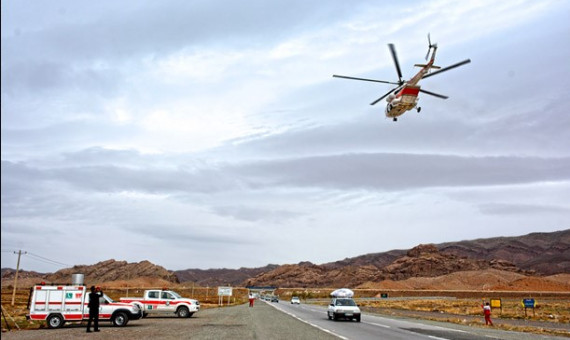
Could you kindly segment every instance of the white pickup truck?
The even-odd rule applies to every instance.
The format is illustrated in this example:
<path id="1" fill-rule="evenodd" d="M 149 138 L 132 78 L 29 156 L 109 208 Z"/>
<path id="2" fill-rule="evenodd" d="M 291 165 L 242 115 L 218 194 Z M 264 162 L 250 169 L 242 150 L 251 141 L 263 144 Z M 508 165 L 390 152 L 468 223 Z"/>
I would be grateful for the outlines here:
<path id="1" fill-rule="evenodd" d="M 122 302 L 138 304 L 143 311 L 143 317 L 152 314 L 169 314 L 171 313 L 183 318 L 190 317 L 200 309 L 200 303 L 194 299 L 184 298 L 174 291 L 166 290 L 145 290 L 144 297 L 140 298 L 132 297 L 123 297 L 119 299 Z"/>

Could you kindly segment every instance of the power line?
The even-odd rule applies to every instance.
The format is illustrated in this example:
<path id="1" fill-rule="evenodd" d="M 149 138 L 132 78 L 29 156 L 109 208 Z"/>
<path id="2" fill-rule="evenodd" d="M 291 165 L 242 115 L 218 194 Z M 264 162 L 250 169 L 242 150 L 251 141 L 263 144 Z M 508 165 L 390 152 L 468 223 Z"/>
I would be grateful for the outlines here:
<path id="1" fill-rule="evenodd" d="M 62 266 L 62 265 L 57 264 L 47 261 L 37 258 L 31 257 L 30 257 L 28 259 L 43 263 L 55 266 L 59 268 L 63 267 Z"/>
<path id="2" fill-rule="evenodd" d="M 71 266 L 71 265 L 57 261 L 51 259 L 35 254 L 28 252 L 28 256 L 29 255 L 38 259 L 35 260 L 43 260 L 43 262 L 50 263 L 56 265 L 67 266 Z M 49 262 L 46 262 L 47 261 Z"/>
<path id="3" fill-rule="evenodd" d="M 29 258 L 33 260 L 34 260 L 48 264 L 59 266 L 71 267 L 71 265 L 54 260 L 50 259 L 46 257 L 42 256 L 29 252 L 23 252 L 22 255 L 27 255 L 31 256 Z M 11 253 L 18 254 L 18 252 L 17 251 L 3 250 L 0 252 L 7 253 Z"/>

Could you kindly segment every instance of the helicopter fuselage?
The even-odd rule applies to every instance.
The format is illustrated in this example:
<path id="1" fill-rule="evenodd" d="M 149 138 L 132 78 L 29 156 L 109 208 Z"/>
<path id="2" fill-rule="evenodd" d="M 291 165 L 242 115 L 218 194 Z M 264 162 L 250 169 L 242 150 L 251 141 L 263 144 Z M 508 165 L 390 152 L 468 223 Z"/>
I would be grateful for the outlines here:
<path id="1" fill-rule="evenodd" d="M 410 86 L 406 84 L 396 95 L 391 95 L 387 97 L 388 104 L 386 106 L 385 113 L 386 117 L 391 118 L 395 118 L 416 107 L 419 100 L 418 96 L 420 87 L 418 86 Z"/>
<path id="2" fill-rule="evenodd" d="M 413 77 L 402 85 L 402 88 L 394 94 L 389 95 L 386 99 L 387 103 L 385 111 L 386 117 L 395 119 L 407 111 L 416 108 L 419 100 L 418 96 L 421 87 L 417 85 L 419 82 L 429 71 L 433 67 L 437 46 L 433 46 L 433 51 L 430 59 L 428 63 L 424 65 L 415 65 L 423 68 Z"/>

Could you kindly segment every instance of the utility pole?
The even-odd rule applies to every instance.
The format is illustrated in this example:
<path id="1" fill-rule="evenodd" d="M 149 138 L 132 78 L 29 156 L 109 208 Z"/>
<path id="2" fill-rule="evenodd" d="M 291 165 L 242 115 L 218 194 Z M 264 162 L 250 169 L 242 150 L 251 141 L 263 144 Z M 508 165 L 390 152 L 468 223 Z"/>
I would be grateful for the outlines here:
<path id="1" fill-rule="evenodd" d="M 11 306 L 14 306 L 15 302 L 15 298 L 17 286 L 18 273 L 19 273 L 20 258 L 22 254 L 22 251 L 20 250 L 19 249 L 18 254 L 17 267 L 15 276 L 14 281 L 14 286 L 11 304 Z M 24 254 L 27 254 L 27 252 L 24 252 Z M 16 254 L 16 252 L 13 253 Z"/>
<path id="2" fill-rule="evenodd" d="M 127 282 L 126 287 L 127 285 L 126 292 L 126 296 L 129 297 L 129 288 L 130 274 L 130 270 L 129 268 L 127 272 L 128 276 Z M 127 265 L 128 267 L 128 264 Z"/>

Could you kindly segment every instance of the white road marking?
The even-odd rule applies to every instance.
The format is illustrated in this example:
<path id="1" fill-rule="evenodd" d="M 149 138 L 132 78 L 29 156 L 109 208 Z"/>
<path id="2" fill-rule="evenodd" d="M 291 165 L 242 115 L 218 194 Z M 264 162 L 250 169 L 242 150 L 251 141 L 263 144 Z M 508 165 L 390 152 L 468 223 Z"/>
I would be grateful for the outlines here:
<path id="1" fill-rule="evenodd" d="M 428 325 L 427 327 L 435 328 L 440 329 L 447 331 L 465 333 L 470 333 L 470 332 L 462 330 L 455 329 L 451 328 L 433 325 Z M 394 319 L 387 318 L 375 315 L 372 316 L 375 318 L 387 320 L 391 320 L 394 321 Z M 376 324 L 375 325 L 380 326 L 384 326 L 386 325 Z M 402 321 L 400 322 L 405 322 L 409 323 L 409 321 Z"/>
<path id="2" fill-rule="evenodd" d="M 433 336 L 428 336 L 429 338 L 439 340 L 450 340 L 446 338 L 444 338 Z"/>
<path id="3" fill-rule="evenodd" d="M 465 333 L 469 333 L 469 332 L 461 330 L 450 328 L 438 326 L 432 325 L 429 326 L 435 328 L 436 328 L 448 331 L 451 331 Z"/>
<path id="4" fill-rule="evenodd" d="M 376 323 L 368 322 L 362 322 L 364 323 L 373 325 L 385 328 L 391 328 L 390 326 Z"/>
<path id="5" fill-rule="evenodd" d="M 343 336 L 335 333 L 334 332 L 322 327 L 304 320 L 291 313 L 284 310 L 272 304 L 269 304 L 269 305 L 282 312 L 287 314 L 300 321 L 318 329 L 337 337 L 344 340 L 349 340 L 349 338 Z"/>

